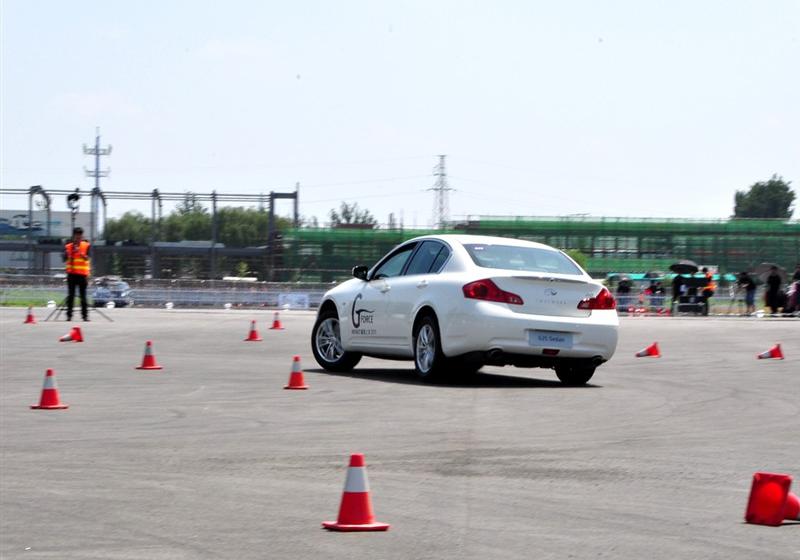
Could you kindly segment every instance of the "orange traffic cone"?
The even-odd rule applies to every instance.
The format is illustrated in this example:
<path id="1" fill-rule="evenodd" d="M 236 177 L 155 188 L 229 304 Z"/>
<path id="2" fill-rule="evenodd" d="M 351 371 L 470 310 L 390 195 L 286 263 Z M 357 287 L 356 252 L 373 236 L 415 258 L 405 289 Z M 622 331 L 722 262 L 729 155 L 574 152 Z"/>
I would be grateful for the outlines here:
<path id="1" fill-rule="evenodd" d="M 67 409 L 68 405 L 61 403 L 55 377 L 54 371 L 47 368 L 39 404 L 37 405 L 30 405 L 30 409 Z"/>
<path id="2" fill-rule="evenodd" d="M 284 330 L 284 328 L 281 323 L 279 316 L 279 312 L 276 311 L 274 314 L 273 322 L 271 327 L 269 328 L 272 330 Z"/>
<path id="3" fill-rule="evenodd" d="M 363 454 L 352 454 L 351 456 L 341 503 L 337 521 L 327 521 L 322 523 L 323 527 L 330 530 L 350 532 L 355 531 L 386 531 L 391 525 L 384 523 L 376 522 L 372 508 L 364 456 Z"/>
<path id="4" fill-rule="evenodd" d="M 661 357 L 661 356 L 657 342 L 654 343 L 642 350 L 636 353 L 634 357 L 653 357 L 657 358 Z"/>
<path id="5" fill-rule="evenodd" d="M 781 349 L 780 344 L 775 344 L 775 346 L 768 350 L 757 355 L 757 359 L 778 359 L 780 360 L 785 359 Z"/>
<path id="6" fill-rule="evenodd" d="M 295 355 L 293 358 L 292 369 L 290 374 L 289 383 L 283 389 L 304 390 L 309 388 L 304 381 L 304 376 L 301 367 L 300 360 L 300 356 Z"/>
<path id="7" fill-rule="evenodd" d="M 33 314 L 33 310 L 32 306 L 29 306 L 28 309 L 26 318 L 23 324 L 36 324 L 36 322 L 35 318 Z"/>
<path id="8" fill-rule="evenodd" d="M 70 342 L 68 341 L 77 342 L 84 342 L 84 341 L 80 327 L 74 326 L 76 327 L 72 327 L 69 333 L 59 338 L 59 342 Z"/>
<path id="9" fill-rule="evenodd" d="M 753 476 L 753 480 L 744 520 L 748 523 L 775 526 L 780 526 L 784 520 L 795 520 L 800 521 L 800 500 L 797 495 L 790 492 L 792 477 L 788 475 L 762 472 L 756 472 Z"/>
<path id="10" fill-rule="evenodd" d="M 251 323 L 250 330 L 247 337 L 244 341 L 260 341 L 264 340 L 260 337 L 256 327 L 256 322 L 254 319 Z"/>
<path id="11" fill-rule="evenodd" d="M 148 340 L 145 347 L 143 359 L 141 365 L 135 368 L 141 370 L 158 370 L 162 369 L 162 366 L 158 365 L 152 350 L 152 342 Z"/>

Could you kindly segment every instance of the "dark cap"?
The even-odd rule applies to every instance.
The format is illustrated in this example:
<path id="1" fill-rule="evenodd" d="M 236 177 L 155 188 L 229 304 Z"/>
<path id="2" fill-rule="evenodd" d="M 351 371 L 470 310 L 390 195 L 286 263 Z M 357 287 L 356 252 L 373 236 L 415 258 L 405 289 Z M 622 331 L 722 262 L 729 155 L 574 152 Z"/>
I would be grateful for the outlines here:
<path id="1" fill-rule="evenodd" d="M 82 228 L 80 227 L 75 227 L 73 230 L 73 235 L 80 234 L 81 236 L 84 232 Z"/>

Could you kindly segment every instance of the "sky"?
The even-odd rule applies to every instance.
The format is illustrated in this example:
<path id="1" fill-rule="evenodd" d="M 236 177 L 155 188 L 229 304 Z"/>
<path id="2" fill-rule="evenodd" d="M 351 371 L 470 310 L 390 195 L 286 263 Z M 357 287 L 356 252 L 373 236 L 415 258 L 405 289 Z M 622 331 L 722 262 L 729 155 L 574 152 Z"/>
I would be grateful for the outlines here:
<path id="1" fill-rule="evenodd" d="M 447 154 L 450 216 L 590 214 L 596 216 L 726 218 L 732 213 L 734 193 L 776 173 L 800 187 L 800 0 L 736 1 L 400 1 L 90 1 L 0 0 L 2 35 L 0 39 L 0 181 L 3 188 L 92 188 L 82 168 L 94 166 L 81 145 L 93 143 L 96 126 L 114 152 L 102 162 L 112 170 L 100 185 L 106 190 L 254 193 L 291 191 L 300 182 L 300 214 L 326 221 L 329 210 L 343 201 L 356 202 L 385 224 L 391 212 L 408 227 L 430 225 L 434 219 L 433 169 L 439 154 Z M 149 213 L 149 204 L 112 200 L 109 217 L 134 209 Z M 27 208 L 27 197 L 2 196 L 2 208 Z M 292 203 L 281 201 L 277 212 L 288 216 Z M 59 198 L 53 208 L 67 209 Z"/>

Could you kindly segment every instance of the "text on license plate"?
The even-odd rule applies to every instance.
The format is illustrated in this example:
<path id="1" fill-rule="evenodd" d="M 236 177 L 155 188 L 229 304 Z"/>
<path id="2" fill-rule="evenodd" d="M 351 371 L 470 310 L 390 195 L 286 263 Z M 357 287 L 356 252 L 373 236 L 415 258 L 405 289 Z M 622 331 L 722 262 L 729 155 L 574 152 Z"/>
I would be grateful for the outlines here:
<path id="1" fill-rule="evenodd" d="M 572 333 L 552 331 L 537 331 L 529 331 L 529 344 L 536 347 L 555 348 L 572 348 L 573 342 L 572 337 Z"/>

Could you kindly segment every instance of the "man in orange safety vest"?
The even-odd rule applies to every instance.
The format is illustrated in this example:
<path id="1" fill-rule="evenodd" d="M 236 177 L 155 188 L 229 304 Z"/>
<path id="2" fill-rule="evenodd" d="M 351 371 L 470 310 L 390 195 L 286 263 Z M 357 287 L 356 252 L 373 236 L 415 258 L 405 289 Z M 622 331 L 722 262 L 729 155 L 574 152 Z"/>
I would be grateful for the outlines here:
<path id="1" fill-rule="evenodd" d="M 706 284 L 702 289 L 701 295 L 704 305 L 703 314 L 708 316 L 709 310 L 709 299 L 714 295 L 717 286 L 713 279 L 713 275 L 707 267 L 703 267 L 702 272 L 704 276 Z"/>
<path id="2" fill-rule="evenodd" d="M 65 262 L 65 271 L 67 275 L 68 293 L 66 304 L 67 322 L 72 320 L 75 292 L 77 286 L 81 300 L 81 313 L 84 321 L 89 321 L 88 312 L 88 306 L 86 294 L 88 277 L 90 273 L 90 243 L 83 239 L 83 229 L 79 227 L 74 227 L 72 240 L 66 244 L 63 257 Z"/>

